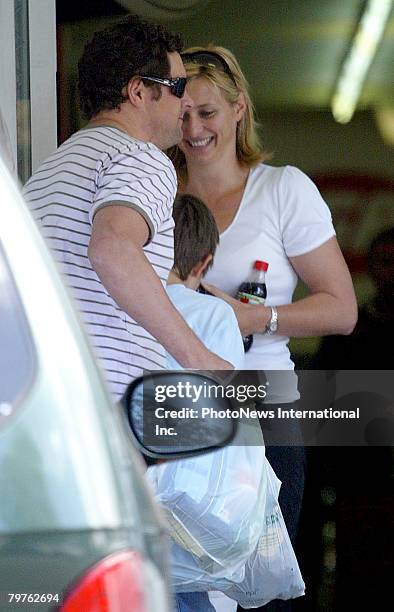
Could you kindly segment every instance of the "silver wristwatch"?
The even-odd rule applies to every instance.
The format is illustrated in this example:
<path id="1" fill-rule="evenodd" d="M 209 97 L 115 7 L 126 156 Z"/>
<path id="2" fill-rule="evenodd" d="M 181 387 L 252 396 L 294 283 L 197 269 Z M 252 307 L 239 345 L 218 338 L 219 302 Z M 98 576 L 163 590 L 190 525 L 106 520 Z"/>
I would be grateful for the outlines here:
<path id="1" fill-rule="evenodd" d="M 271 306 L 271 317 L 265 328 L 264 333 L 268 335 L 270 335 L 276 333 L 278 326 L 278 312 L 276 307 L 275 306 Z"/>

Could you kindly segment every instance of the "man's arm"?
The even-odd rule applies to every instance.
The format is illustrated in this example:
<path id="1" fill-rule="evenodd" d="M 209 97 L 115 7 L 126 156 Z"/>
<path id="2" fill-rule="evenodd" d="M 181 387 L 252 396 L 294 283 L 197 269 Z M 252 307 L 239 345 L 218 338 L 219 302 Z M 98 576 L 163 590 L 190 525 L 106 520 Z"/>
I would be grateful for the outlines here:
<path id="1" fill-rule="evenodd" d="M 152 334 L 181 365 L 186 368 L 213 370 L 225 370 L 232 369 L 231 365 L 206 349 L 169 300 L 160 280 L 143 252 L 143 245 L 147 242 L 149 235 L 148 225 L 140 213 L 130 208 L 121 205 L 111 204 L 100 209 L 94 217 L 88 253 L 92 266 L 106 289 L 121 309 Z"/>

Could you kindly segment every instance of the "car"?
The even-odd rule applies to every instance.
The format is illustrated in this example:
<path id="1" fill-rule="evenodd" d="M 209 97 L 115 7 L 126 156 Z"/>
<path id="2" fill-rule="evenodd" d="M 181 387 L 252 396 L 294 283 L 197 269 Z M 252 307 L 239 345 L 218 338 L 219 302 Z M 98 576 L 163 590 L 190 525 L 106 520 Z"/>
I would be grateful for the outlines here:
<path id="1" fill-rule="evenodd" d="M 133 421 L 133 414 L 114 404 L 109 395 L 73 302 L 54 261 L 35 224 L 17 186 L 0 156 L 0 499 L 0 610 L 61 610 L 65 612 L 166 612 L 172 608 L 168 585 L 167 539 L 163 517 L 144 481 L 145 464 L 140 450 L 154 459 L 178 456 L 171 448 L 144 447 L 143 438 L 134 439 L 127 417 Z M 211 446 L 228 441 L 234 432 L 229 430 L 211 439 Z M 183 451 L 183 456 L 205 449 L 197 444 Z M 134 383 L 133 389 L 141 391 L 141 384 Z"/>

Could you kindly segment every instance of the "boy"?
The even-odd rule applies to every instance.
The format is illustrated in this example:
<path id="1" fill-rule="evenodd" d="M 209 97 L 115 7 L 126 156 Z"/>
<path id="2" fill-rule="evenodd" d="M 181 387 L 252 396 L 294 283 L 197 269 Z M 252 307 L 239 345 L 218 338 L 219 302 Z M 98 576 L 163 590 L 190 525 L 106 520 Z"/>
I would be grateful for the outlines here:
<path id="1" fill-rule="evenodd" d="M 197 291 L 205 274 L 213 262 L 213 258 L 219 241 L 219 233 L 213 215 L 203 202 L 197 198 L 188 194 L 177 196 L 174 204 L 173 217 L 175 222 L 174 235 L 174 263 L 167 282 L 167 292 L 170 299 L 197 336 L 207 348 L 232 364 L 236 370 L 243 368 L 244 356 L 244 349 L 241 335 L 233 309 L 225 302 L 213 296 L 201 293 Z M 236 610 L 237 604 L 219 592 L 210 592 L 211 604 L 205 592 L 176 593 L 176 604 L 181 612 L 202 612 L 226 610 Z M 167 364 L 169 369 L 180 369 L 181 367 L 172 356 L 167 353 Z"/>
<path id="2" fill-rule="evenodd" d="M 232 308 L 226 302 L 210 295 L 199 293 L 197 290 L 203 277 L 211 265 L 219 240 L 219 234 L 213 215 L 201 200 L 188 194 L 177 196 L 174 204 L 173 217 L 175 222 L 174 235 L 174 263 L 167 282 L 167 292 L 171 301 L 195 333 L 207 348 L 231 363 L 235 369 L 243 369 L 244 352 L 241 334 Z M 167 364 L 170 369 L 180 369 L 181 367 L 172 356 L 167 353 Z"/>

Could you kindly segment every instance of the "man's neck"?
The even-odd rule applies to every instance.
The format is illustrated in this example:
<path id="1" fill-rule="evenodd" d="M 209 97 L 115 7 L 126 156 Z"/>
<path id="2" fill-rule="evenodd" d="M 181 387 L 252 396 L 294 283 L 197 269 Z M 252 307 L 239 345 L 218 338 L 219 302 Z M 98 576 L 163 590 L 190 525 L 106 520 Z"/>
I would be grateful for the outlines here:
<path id="1" fill-rule="evenodd" d="M 130 115 L 125 113 L 120 110 L 114 109 L 116 110 L 104 110 L 97 113 L 88 123 L 88 127 L 92 127 L 107 126 L 114 127 L 124 132 L 133 138 L 141 141 L 148 142 L 150 141 L 149 136 L 144 128 L 139 126 L 139 122 L 135 121 Z M 142 127 L 143 123 L 141 123 Z"/>

